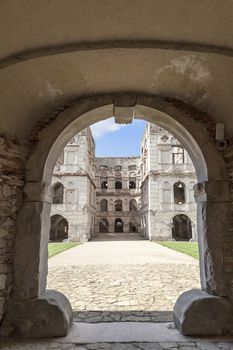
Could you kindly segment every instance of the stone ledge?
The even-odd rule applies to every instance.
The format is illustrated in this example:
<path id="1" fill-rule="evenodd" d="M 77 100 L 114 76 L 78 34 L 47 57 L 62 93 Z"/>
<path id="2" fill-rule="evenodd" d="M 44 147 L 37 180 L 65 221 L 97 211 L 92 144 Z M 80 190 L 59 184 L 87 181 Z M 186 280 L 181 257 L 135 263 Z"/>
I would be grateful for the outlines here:
<path id="1" fill-rule="evenodd" d="M 233 328 L 232 306 L 228 300 L 217 296 L 211 295 L 199 289 L 194 289 L 182 294 L 178 299 L 175 305 L 173 317 L 176 326 L 183 335 L 194 336 L 212 336 L 228 334 L 232 334 Z"/>
<path id="2" fill-rule="evenodd" d="M 3 337 L 7 337 L 11 336 L 15 337 L 51 337 L 66 336 L 72 324 L 72 309 L 68 299 L 61 293 L 53 290 L 47 290 L 43 296 L 39 298 L 20 301 L 18 300 L 11 300 L 8 305 L 7 312 L 2 324 L 0 335 Z"/>

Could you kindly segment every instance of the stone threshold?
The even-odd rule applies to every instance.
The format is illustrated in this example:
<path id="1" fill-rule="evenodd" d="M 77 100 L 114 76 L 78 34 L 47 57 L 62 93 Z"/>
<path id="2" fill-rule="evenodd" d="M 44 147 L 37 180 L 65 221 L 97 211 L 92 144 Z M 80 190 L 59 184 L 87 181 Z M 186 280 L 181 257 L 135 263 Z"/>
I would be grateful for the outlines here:
<path id="1" fill-rule="evenodd" d="M 181 335 L 172 322 L 167 323 L 131 322 L 113 322 L 111 323 L 73 323 L 69 333 L 66 337 L 56 338 L 56 343 L 73 343 L 77 344 L 100 343 L 121 343 L 142 342 L 161 343 L 165 342 L 169 343 L 194 342 L 202 341 L 221 342 L 229 342 L 233 344 L 233 337 L 212 337 L 208 338 L 188 337 Z"/>
<path id="2" fill-rule="evenodd" d="M 173 320 L 173 311 L 73 311 L 73 318 L 74 322 L 90 323 L 111 322 L 155 322 L 159 323 L 172 322 Z"/>

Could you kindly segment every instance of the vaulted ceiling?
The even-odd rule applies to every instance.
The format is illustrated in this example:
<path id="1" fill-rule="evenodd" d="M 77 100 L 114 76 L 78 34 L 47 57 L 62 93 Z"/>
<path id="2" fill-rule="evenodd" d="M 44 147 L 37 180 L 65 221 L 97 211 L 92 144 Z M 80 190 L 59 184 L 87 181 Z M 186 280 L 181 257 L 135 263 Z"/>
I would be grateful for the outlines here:
<path id="1" fill-rule="evenodd" d="M 0 126 L 2 130 L 25 138 L 38 120 L 55 108 L 77 97 L 94 93 L 134 91 L 178 98 L 210 114 L 217 121 L 225 123 L 228 137 L 233 137 L 233 2 L 229 0 L 143 0 L 2 0 L 0 4 Z"/>

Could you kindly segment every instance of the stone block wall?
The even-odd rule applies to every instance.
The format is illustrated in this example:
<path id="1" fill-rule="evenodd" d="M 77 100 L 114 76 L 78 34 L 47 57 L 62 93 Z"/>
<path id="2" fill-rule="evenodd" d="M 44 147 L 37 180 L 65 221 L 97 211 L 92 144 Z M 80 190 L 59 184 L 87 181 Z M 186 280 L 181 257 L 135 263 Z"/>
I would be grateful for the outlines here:
<path id="1" fill-rule="evenodd" d="M 18 143 L 17 141 L 5 135 L 0 133 L 0 322 L 5 310 L 5 305 L 12 288 L 12 273 L 13 251 L 13 242 L 16 231 L 16 225 L 15 221 L 17 216 L 17 213 L 22 203 L 23 197 L 22 192 L 22 188 L 24 184 L 24 166 L 26 155 L 26 148 Z"/>

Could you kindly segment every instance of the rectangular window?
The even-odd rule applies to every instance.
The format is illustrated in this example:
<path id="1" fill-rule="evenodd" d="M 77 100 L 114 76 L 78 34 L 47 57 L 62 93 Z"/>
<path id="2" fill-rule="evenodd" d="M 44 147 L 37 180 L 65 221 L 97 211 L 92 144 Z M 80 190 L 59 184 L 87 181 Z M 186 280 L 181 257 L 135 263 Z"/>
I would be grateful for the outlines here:
<path id="1" fill-rule="evenodd" d="M 172 154 L 173 152 L 172 157 L 173 155 L 172 160 L 173 164 L 183 164 L 184 162 L 184 149 L 181 147 L 174 147 L 173 145 Z"/>

